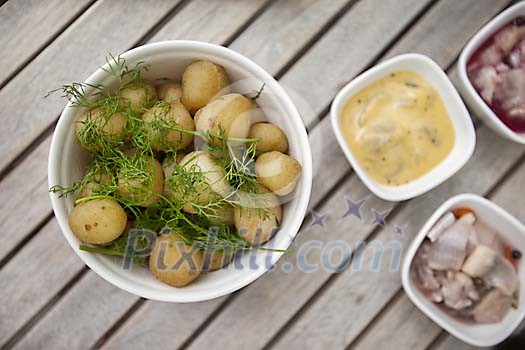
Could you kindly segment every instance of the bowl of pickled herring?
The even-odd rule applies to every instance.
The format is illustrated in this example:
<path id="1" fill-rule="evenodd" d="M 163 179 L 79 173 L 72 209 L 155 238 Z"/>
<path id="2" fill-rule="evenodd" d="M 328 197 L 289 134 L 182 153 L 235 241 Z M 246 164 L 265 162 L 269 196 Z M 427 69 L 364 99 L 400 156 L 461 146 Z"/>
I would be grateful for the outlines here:
<path id="1" fill-rule="evenodd" d="M 458 65 L 462 94 L 469 105 L 491 128 L 503 136 L 518 143 L 525 144 L 525 2 L 519 2 L 496 17 L 478 32 L 467 44 L 460 57 Z"/>
<path id="2" fill-rule="evenodd" d="M 525 226 L 500 207 L 485 198 L 470 194 L 464 194 L 451 198 L 439 208 L 423 227 L 407 252 L 402 270 L 403 287 L 414 304 L 444 329 L 461 340 L 476 346 L 492 346 L 506 339 L 521 322 L 525 315 L 525 297 L 522 285 L 525 281 L 524 259 L 521 254 L 525 249 Z"/>
<path id="3" fill-rule="evenodd" d="M 333 128 L 341 148 L 355 171 L 367 187 L 377 196 L 385 200 L 396 201 L 409 199 L 425 193 L 445 181 L 463 167 L 470 158 L 475 148 L 475 133 L 470 116 L 458 93 L 446 75 L 436 63 L 426 56 L 418 54 L 404 54 L 386 61 L 360 75 L 341 90 L 334 100 L 331 110 L 331 119 Z"/>

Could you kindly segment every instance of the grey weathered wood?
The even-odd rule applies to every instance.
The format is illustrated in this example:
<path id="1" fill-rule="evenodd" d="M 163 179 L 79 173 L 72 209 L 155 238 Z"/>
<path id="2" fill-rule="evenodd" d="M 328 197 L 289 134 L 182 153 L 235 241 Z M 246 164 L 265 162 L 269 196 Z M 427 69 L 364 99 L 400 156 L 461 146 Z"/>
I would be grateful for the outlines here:
<path id="1" fill-rule="evenodd" d="M 253 22 L 241 36 L 230 45 L 231 48 L 251 58 L 272 74 L 276 74 L 283 66 L 283 62 L 287 62 L 323 27 L 324 23 L 340 10 L 350 0 L 330 0 L 326 1 L 310 0 L 300 0 L 288 1 L 278 1 Z"/>
<path id="2" fill-rule="evenodd" d="M 388 309 L 383 312 L 373 327 L 366 330 L 366 335 L 355 344 L 351 349 L 361 350 L 370 349 L 425 349 L 435 338 L 440 332 L 440 328 L 436 325 L 414 306 L 408 298 L 402 294 L 401 297 L 393 301 L 393 305 L 389 305 Z"/>
<path id="3" fill-rule="evenodd" d="M 51 40 L 62 31 L 64 27 L 88 6 L 93 0 L 53 0 L 49 1 L 29 0 L 10 1 L 0 8 L 0 33 L 5 34 L 0 37 L 0 77 L 0 85 L 4 84 L 5 80 L 19 69 L 36 54 Z"/>
<path id="4" fill-rule="evenodd" d="M 382 259 L 379 270 L 371 272 L 367 268 L 354 271 L 347 269 L 338 276 L 323 292 L 322 296 L 307 309 L 279 341 L 276 348 L 300 348 L 306 345 L 321 347 L 343 347 L 350 343 L 382 309 L 390 299 L 400 288 L 399 270 L 390 271 L 390 258 Z M 483 193 L 487 192 L 523 154 L 523 147 L 500 138 L 483 126 L 478 131 L 478 146 L 472 159 L 459 173 L 443 184 L 425 195 L 408 202 L 392 217 L 387 220 L 388 227 L 378 231 L 373 240 L 385 245 L 393 240 L 401 242 L 405 249 L 426 220 L 439 205 L 453 195 L 464 192 Z M 366 230 L 357 228 L 358 233 L 344 231 L 328 232 L 330 239 L 343 239 L 355 246 L 355 241 L 366 238 Z M 400 226 L 409 225 L 405 230 L 405 236 L 394 235 L 394 224 Z M 363 258 L 363 266 L 368 267 L 373 256 L 371 250 L 367 250 Z M 349 315 L 359 315 L 358 319 L 349 317 Z M 500 150 L 505 149 L 504 155 Z M 358 183 L 356 187 L 364 185 Z"/>
<path id="5" fill-rule="evenodd" d="M 88 272 L 72 289 L 35 327 L 31 329 L 15 347 L 17 349 L 62 349 L 66 350 L 73 349 L 91 349 L 97 339 L 97 335 L 104 334 L 113 324 L 120 315 L 119 311 L 129 308 L 136 300 L 136 296 L 121 291 L 98 276 L 93 272 Z M 77 291 L 82 289 L 83 293 Z M 60 232 L 53 232 L 54 235 Z"/>
<path id="6" fill-rule="evenodd" d="M 0 271 L 0 289 L 4 298 L 0 306 L 0 347 L 41 308 L 85 266 L 75 254 L 61 235 L 57 224 L 54 219 L 44 227 L 41 233 L 32 240 L 11 260 Z"/>
<path id="7" fill-rule="evenodd" d="M 103 335 L 107 330 L 129 307 L 137 298 L 96 278 L 88 278 L 82 283 L 82 288 L 74 288 L 61 300 L 53 311 L 40 321 L 28 340 L 24 338 L 23 344 L 44 344 L 46 348 L 70 345 L 69 337 L 78 330 L 78 323 L 91 324 L 91 332 L 75 339 L 80 344 L 88 340 L 93 342 Z M 6 228 L 0 232 L 0 238 L 4 243 L 0 248 L 0 257 L 13 248 L 40 221 L 50 214 L 49 196 L 47 192 L 47 154 L 50 141 L 50 136 L 11 173 L 0 184 L 0 198 L 5 198 L 0 206 L 5 216 L 0 228 Z M 196 25 L 187 28 L 177 37 L 177 31 L 170 32 L 169 37 L 163 38 L 157 35 L 153 40 L 191 38 L 195 35 L 199 35 L 201 40 L 213 40 L 219 31 L 224 38 L 232 35 L 236 29 L 235 25 L 239 26 L 253 14 L 261 5 L 261 1 L 246 2 L 251 3 L 251 7 L 245 5 L 239 6 L 235 1 L 221 2 L 222 15 L 206 21 L 206 17 L 199 18 L 195 7 L 185 6 L 167 25 L 173 27 L 173 23 L 180 23 L 186 18 L 194 18 Z M 70 306 L 84 299 L 89 299 L 94 305 L 85 302 L 86 312 L 76 313 L 77 309 Z M 95 309 L 88 311 L 97 303 L 97 299 L 122 300 L 122 302 L 106 302 L 100 310 Z M 16 236 L 10 229 L 22 222 L 30 222 L 33 226 L 21 229 Z M 225 19 L 232 13 L 228 10 L 237 11 L 235 21 L 231 20 L 229 29 L 223 27 Z M 23 315 L 25 321 L 29 316 L 30 310 L 37 311 L 39 304 L 28 305 L 28 315 Z M 43 247 L 53 251 L 54 239 L 47 244 L 44 240 Z M 195 328 L 199 325 L 182 322 L 181 327 Z M 66 245 L 58 228 L 54 234 Z M 198 1 L 200 10 L 205 10 L 206 2 Z M 196 24 L 205 20 L 207 25 L 204 30 L 202 26 Z M 95 299 L 92 290 L 98 289 L 99 297 Z M 57 333 L 57 323 L 60 318 L 64 321 L 60 322 L 60 331 Z M 94 319 L 107 322 L 92 325 Z M 82 262 L 75 256 L 77 265 L 82 266 Z M 45 235 L 47 227 L 36 236 Z M 180 333 L 182 343 L 187 334 Z M 202 11 L 202 15 L 209 16 L 209 11 Z M 99 288 L 100 283 L 108 284 L 104 288 Z M 60 274 L 61 269 L 55 269 L 53 273 Z M 43 291 L 42 296 L 52 297 Z M 69 279 L 66 273 L 63 283 Z M 100 312 L 94 318 L 92 312 Z M 5 315 L 4 310 L 0 310 L 0 315 Z M 180 310 L 186 313 L 187 307 Z M 21 254 L 26 250 L 27 246 L 22 249 Z M 17 261 L 18 255 L 12 261 Z M 39 283 L 36 278 L 33 283 Z M 28 182 L 33 186 L 27 186 Z"/>
<path id="8" fill-rule="evenodd" d="M 0 247 L 0 261 L 10 251 L 47 216 L 51 214 L 49 197 L 47 193 L 47 155 L 52 135 L 49 135 L 39 146 L 0 183 L 0 207 L 2 215 L 5 219 L 0 222 L 0 237 L 3 243 Z M 211 42 L 227 38 L 233 34 L 239 26 L 261 7 L 263 2 L 258 0 L 244 2 L 240 6 L 237 1 L 214 1 L 198 0 L 187 5 L 173 18 L 152 38 L 149 42 L 174 39 L 183 39 L 202 40 Z M 30 224 L 22 229 L 17 235 L 13 235 L 7 228 L 12 227 L 13 223 L 20 222 L 22 217 Z M 235 17 L 229 18 L 231 12 L 235 13 Z M 210 13 L 216 13 L 221 14 L 210 17 Z M 105 54 L 101 53 L 99 58 L 103 58 Z M 181 23 L 185 23 L 185 26 L 177 26 Z M 211 6 L 211 11 L 205 6 Z M 192 19 L 191 23 L 185 19 Z M 223 10 L 218 12 L 218 7 Z M 229 26 L 224 26 L 227 21 Z M 17 205 L 12 205 L 14 200 Z"/>
<path id="9" fill-rule="evenodd" d="M 226 309 L 224 313 L 217 318 L 203 334 L 204 340 L 197 339 L 196 344 L 202 346 L 209 345 L 218 335 L 225 331 L 226 320 L 233 319 L 237 325 L 245 330 L 245 335 L 253 334 L 253 336 L 246 336 L 246 342 L 263 342 L 264 335 L 260 334 L 256 326 L 252 328 L 246 325 L 256 325 L 259 321 L 272 327 L 279 328 L 277 323 L 289 320 L 291 310 L 294 310 L 311 296 L 316 289 L 311 287 L 316 284 L 320 286 L 326 280 L 327 276 L 321 276 L 317 281 L 317 274 L 299 277 L 305 279 L 304 283 L 300 283 L 289 275 L 279 273 L 283 280 L 272 279 L 263 287 L 256 288 L 257 282 L 244 290 L 231 306 Z M 320 172 L 314 178 L 314 189 L 313 196 L 319 196 L 315 190 L 323 187 L 325 182 L 334 182 L 334 177 L 342 176 L 344 169 L 348 166 L 345 159 L 339 151 L 332 153 L 332 148 L 335 141 L 328 133 L 328 138 L 322 140 L 330 146 L 325 154 L 330 154 L 330 162 L 322 165 Z M 340 196 L 340 192 L 347 193 L 356 200 L 369 193 L 366 189 L 362 191 L 358 190 L 360 184 L 359 180 L 355 179 L 351 186 L 340 187 L 333 196 L 338 196 L 339 202 L 330 201 L 332 208 L 337 207 L 339 211 L 344 209 L 344 197 Z M 265 297 L 257 290 L 266 291 L 271 288 L 272 292 L 267 298 L 276 300 L 255 314 L 245 313 L 241 311 L 254 304 L 264 303 Z M 491 15 L 486 13 L 483 17 L 476 13 L 471 17 L 465 17 L 462 13 L 461 17 L 473 24 L 472 31 L 477 28 L 476 20 L 480 21 Z M 346 232 L 349 237 L 353 237 L 353 231 L 343 224 L 337 223 L 338 232 Z M 443 67 L 451 63 L 446 61 L 446 56 L 442 59 L 438 50 L 432 54 Z M 279 292 L 292 289 L 297 290 L 295 294 L 280 296 Z M 439 10 L 435 15 L 426 20 L 440 21 L 440 14 Z M 494 13 L 503 5 L 492 3 L 494 7 L 490 10 Z M 469 35 L 468 31 L 456 39 L 467 40 Z M 226 340 L 224 346 L 236 346 L 237 340 L 234 345 Z M 322 120 L 321 124 L 326 123 L 324 128 L 328 128 L 329 120 Z M 458 52 L 461 44 L 455 44 Z M 403 53 L 402 46 L 396 49 Z M 330 206 L 322 206 L 327 210 Z M 426 42 L 421 42 L 423 48 Z M 282 321 L 277 315 L 284 318 Z M 439 36 L 439 31 L 434 34 Z M 333 168 L 336 173 L 331 173 Z M 370 231 L 366 230 L 365 236 Z M 448 5 L 453 6 L 449 1 Z M 282 289 L 278 288 L 282 284 Z M 339 156 L 332 157 L 335 154 Z"/>
<path id="10" fill-rule="evenodd" d="M 264 5 L 269 0 L 250 0 L 246 1 L 226 0 L 194 0 L 187 4 L 178 15 L 163 26 L 149 41 L 150 42 L 179 39 L 196 40 L 222 44 L 232 36 L 237 30 L 242 25 Z"/>
<path id="11" fill-rule="evenodd" d="M 0 182 L 0 211 L 1 215 L 0 226 L 0 239 L 2 243 L 0 246 L 0 261 L 12 250 L 49 215 L 51 206 L 47 186 L 47 157 L 51 139 L 49 137 L 35 149 L 28 158 L 18 165 L 16 171 L 12 172 Z M 12 229 L 16 227 L 16 235 Z"/>
<path id="12" fill-rule="evenodd" d="M 4 120 L 0 132 L 0 139 L 4 140 L 0 153 L 0 170 L 10 162 L 56 119 L 66 103 L 57 93 L 46 99 L 42 98 L 52 89 L 73 81 L 82 81 L 99 66 L 104 63 L 104 59 L 109 51 L 116 54 L 124 51 L 133 45 L 153 27 L 179 1 L 161 1 L 147 0 L 141 1 L 103 0 L 94 4 L 40 54 L 32 61 L 0 91 L 0 114 Z"/>
<path id="13" fill-rule="evenodd" d="M 220 338 L 226 335 L 231 335 L 231 339 L 224 340 L 225 345 L 230 341 L 240 341 L 238 337 L 233 337 L 231 329 L 241 330 L 244 333 L 245 328 L 250 340 L 250 335 L 254 337 L 261 335 L 261 323 L 265 325 L 273 323 L 273 315 L 277 320 L 278 326 L 270 325 L 273 327 L 270 333 L 275 334 L 283 320 L 289 319 L 291 312 L 300 308 L 304 303 L 304 298 L 314 294 L 323 279 L 296 277 L 278 270 L 269 274 L 254 284 L 254 286 L 258 285 L 257 291 L 250 287 L 252 298 L 248 298 L 242 303 L 238 304 L 238 297 L 232 304 L 228 306 L 226 310 L 228 317 L 223 317 L 212 323 L 213 328 L 215 333 L 209 334 L 219 334 Z M 148 303 L 141 308 L 130 321 L 134 321 L 125 324 L 112 344 L 118 347 L 128 347 L 133 345 L 141 339 L 144 334 L 137 333 L 137 330 L 142 328 L 135 325 L 147 326 L 155 323 L 156 327 L 146 327 L 148 333 L 152 337 L 158 337 L 159 342 L 147 343 L 165 345 L 171 339 L 173 339 L 173 334 L 167 332 L 159 334 L 155 334 L 152 330 L 157 330 L 168 322 L 172 322 L 180 320 L 180 315 L 185 315 L 192 321 L 188 323 L 176 327 L 178 330 L 181 326 L 183 336 L 176 339 L 175 344 L 178 344 L 198 327 L 211 311 L 215 310 L 221 300 L 212 305 L 203 304 L 199 304 L 199 307 L 173 307 L 170 317 L 165 317 L 168 309 L 164 304 L 154 303 Z M 349 168 L 341 153 L 338 149 L 333 140 L 328 140 L 327 147 L 324 151 L 331 149 L 335 150 L 334 156 L 330 155 L 330 162 L 334 163 L 324 167 L 316 181 L 312 201 L 319 199 L 333 186 L 325 184 L 334 184 L 346 174 Z M 333 206 L 338 203 L 339 208 L 333 209 L 332 220 L 341 214 L 343 203 L 344 194 L 347 193 L 356 197 L 363 196 L 368 193 L 362 186 L 356 177 L 351 177 L 348 181 L 344 182 L 343 185 L 336 194 L 339 200 L 338 202 L 333 201 L 329 202 Z M 72 316 L 67 313 L 53 313 L 53 309 L 50 314 L 42 319 L 42 327 L 39 323 L 32 334 L 39 340 L 38 334 L 42 339 L 45 344 L 52 344 L 52 342 L 46 343 L 46 338 L 51 332 L 53 321 L 63 317 L 70 320 Z M 75 300 L 82 300 L 84 297 L 89 298 L 89 289 L 93 284 L 87 284 L 84 289 L 73 288 L 57 305 L 57 310 L 65 311 L 68 305 Z M 333 223 L 331 229 L 337 231 L 338 237 L 345 231 L 344 238 L 347 234 L 351 234 L 354 226 L 357 222 L 346 220 L 349 222 Z M 319 140 L 320 136 L 332 138 L 329 123 L 323 122 L 319 128 L 314 129 L 311 136 L 313 140 Z M 317 83 L 322 84 L 326 83 L 328 87 L 337 85 L 329 78 L 321 82 L 317 80 L 319 76 L 313 75 L 309 81 L 303 80 L 301 81 L 311 84 Z M 259 58 L 254 59 L 265 67 L 267 62 L 272 66 L 271 55 L 266 54 L 263 49 Z M 282 295 L 299 293 L 298 301 L 292 300 L 284 300 L 284 303 L 277 300 Z M 367 210 L 372 206 L 381 208 L 384 203 L 372 197 L 367 205 Z M 125 305 L 111 309 L 110 317 L 116 319 L 119 315 L 116 311 L 121 312 L 126 309 Z M 296 68 L 297 74 L 312 74 L 314 67 L 310 67 L 306 63 L 303 70 Z M 223 321 L 231 327 L 221 328 L 223 333 L 217 333 L 217 323 Z M 314 236 L 320 233 L 314 229 L 304 231 L 303 236 Z M 203 344 L 210 344 L 215 348 L 217 344 L 211 343 L 211 337 L 204 342 L 197 342 L 196 345 Z M 483 9 L 486 4 L 485 2 L 479 2 L 482 8 L 479 13 L 483 16 L 487 16 Z M 456 35 L 452 44 L 457 46 L 462 45 L 455 42 L 459 38 L 463 39 L 463 35 Z M 74 323 L 66 327 L 64 322 L 65 337 L 68 329 L 75 326 Z M 216 33 L 222 39 L 231 37 L 223 33 Z M 369 60 L 373 57 L 364 55 L 362 66 L 366 64 L 365 59 Z M 320 101 L 326 105 L 329 98 L 320 97 Z M 327 204 L 320 208 L 321 211 L 327 210 L 331 206 Z M 447 51 L 442 56 L 444 61 L 448 60 L 447 55 L 451 53 Z M 136 323 L 136 319 L 146 318 L 146 322 Z M 184 32 L 183 25 L 178 26 L 174 25 L 173 30 L 180 28 Z M 96 328 L 94 334 L 100 334 L 102 328 Z M 243 297 L 248 288 L 240 293 L 239 297 Z M 297 279 L 289 283 L 287 281 L 288 277 Z M 183 8 L 191 8 L 193 2 L 191 2 Z M 369 222 L 371 218 L 367 212 L 366 221 Z M 170 31 L 167 31 L 166 38 L 174 38 L 169 35 Z M 250 49 L 249 40 L 247 40 L 246 49 Z M 324 60 L 322 64 L 316 63 L 317 67 L 324 66 Z M 194 8 L 195 13 L 199 13 L 198 6 Z M 194 26 L 198 27 L 199 21 L 194 21 Z M 362 280 L 362 284 L 369 284 L 369 281 Z M 229 312 L 229 309 L 235 307 L 235 312 Z M 311 51 L 321 50 L 314 46 Z M 44 198 L 42 194 L 38 194 L 37 198 Z M 293 261 L 293 257 L 287 257 L 288 261 Z M 34 307 L 36 310 L 40 304 L 36 303 Z M 248 309 L 252 317 L 246 315 Z M 282 57 L 291 57 L 283 53 Z M 90 281 L 82 279 L 80 283 Z M 105 296 L 105 292 L 99 296 L 102 298 Z M 279 69 L 278 65 L 276 65 L 273 69 Z M 262 305 L 256 309 L 254 305 Z M 427 19 L 420 21 L 425 24 Z M 187 21 L 178 22 L 184 24 L 188 22 Z M 320 257 L 312 255 L 313 259 Z M 109 308 L 113 307 L 114 303 L 107 307 Z M 341 63 L 345 57 L 341 56 Z M 267 281 L 263 285 L 260 281 Z M 271 303 L 278 303 L 275 307 Z M 470 23 L 469 19 L 463 22 Z M 301 294 L 303 289 L 307 292 Z M 269 312 L 264 309 L 271 308 Z M 192 38 L 190 35 L 184 38 Z M 210 18 L 209 14 L 204 17 Z M 336 27 L 341 24 L 337 22 Z M 314 137 L 316 131 L 318 136 Z M 379 48 L 382 46 L 376 43 Z M 280 307 L 283 310 L 276 310 Z M 439 56 L 439 52 L 434 54 Z M 104 321 L 109 323 L 109 319 Z M 446 63 L 437 61 L 441 64 Z M 55 234 L 59 235 L 58 230 Z M 466 32 L 470 29 L 468 26 Z M 312 61 L 305 60 L 308 63 Z M 260 342 L 264 344 L 265 340 Z M 494 5 L 498 6 L 499 2 Z M 252 297 L 257 294 L 256 298 Z M 159 39 L 163 39 L 161 35 Z M 57 338 L 57 342 L 61 338 Z M 249 346 L 253 345 L 246 343 Z M 45 175 L 45 168 L 43 172 Z M 36 213 L 34 217 L 38 216 Z"/>
<path id="14" fill-rule="evenodd" d="M 387 43 L 395 38 L 401 28 L 410 22 L 414 15 L 426 5 L 429 1 L 404 1 L 392 2 L 376 0 L 358 2 L 351 11 L 344 16 L 314 45 L 312 49 L 299 59 L 295 65 L 282 77 L 281 82 L 285 87 L 289 87 L 309 103 L 315 113 L 300 110 L 306 125 L 310 126 L 320 112 L 324 110 L 340 88 L 349 80 L 366 67 L 382 50 Z"/>
<path id="15" fill-rule="evenodd" d="M 137 324 L 136 328 L 141 328 L 143 324 L 143 320 L 142 322 L 141 319 L 134 317 L 130 318 L 130 322 L 136 322 Z M 168 314 L 160 314 L 156 316 L 159 317 L 166 319 L 166 322 L 171 322 L 173 318 L 173 316 Z M 155 341 L 154 337 L 158 336 L 152 334 L 152 339 L 147 339 L 143 341 L 150 343 Z M 396 28 L 401 28 L 401 27 L 403 23 L 400 23 L 397 19 L 395 24 Z M 248 339 L 247 337 L 247 341 L 251 342 L 257 340 L 253 339 Z M 149 304 L 144 306 L 144 308 L 149 308 Z M 405 21 L 408 21 L 408 18 L 405 18 Z M 400 16 L 403 12 L 399 12 Z M 385 22 L 385 30 L 387 24 Z M 342 165 L 346 164 L 347 163 L 343 162 Z M 402 11 L 403 9 L 402 8 L 398 11 Z M 390 26 L 389 29 L 392 29 L 392 26 Z M 317 78 L 313 77 L 311 78 L 315 79 Z M 325 129 L 325 132 L 329 130 Z M 330 139 L 331 137 L 327 135 Z M 235 42 L 232 44 L 235 45 Z M 353 8 L 352 11 L 354 10 Z M 326 168 L 325 171 L 327 170 Z"/>
<path id="16" fill-rule="evenodd" d="M 472 346 L 465 343 L 451 336 L 447 336 L 442 342 L 438 343 L 435 347 L 431 347 L 430 349 L 435 350 L 452 350 L 450 349 L 457 350 L 478 350 L 481 348 L 473 346 Z"/>
<path id="17" fill-rule="evenodd" d="M 440 327 L 424 316 L 410 301 L 403 293 L 400 299 L 395 302 L 395 305 L 382 313 L 378 320 L 367 329 L 366 336 L 359 340 L 355 348 L 359 349 L 382 348 L 387 344 L 394 348 L 426 349 L 442 331 Z M 525 221 L 525 187 L 525 164 L 523 164 L 507 179 L 500 183 L 490 199 L 507 210 L 521 221 Z M 456 340 L 443 340 L 444 344 L 438 343 L 440 349 L 468 349 L 473 347 Z M 397 332 L 392 332 L 392 329 L 397 329 Z"/>
<path id="18" fill-rule="evenodd" d="M 118 331 L 102 348 L 110 350 L 115 349 L 126 349 L 149 350 L 153 348 L 161 348 L 168 345 L 173 349 L 178 348 L 199 328 L 210 311 L 216 309 L 227 297 L 217 299 L 203 302 L 186 304 L 180 304 L 153 302 L 149 302 L 133 315 L 133 321 L 124 324 Z M 168 330 L 164 329 L 168 326 Z"/>

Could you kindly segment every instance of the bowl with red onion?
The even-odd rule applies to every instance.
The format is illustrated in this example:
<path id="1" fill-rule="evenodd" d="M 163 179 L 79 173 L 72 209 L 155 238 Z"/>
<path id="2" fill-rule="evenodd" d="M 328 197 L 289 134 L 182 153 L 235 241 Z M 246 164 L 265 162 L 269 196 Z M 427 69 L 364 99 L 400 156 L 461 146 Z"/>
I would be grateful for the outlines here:
<path id="1" fill-rule="evenodd" d="M 405 256 L 402 269 L 402 282 L 404 290 L 413 303 L 425 314 L 449 333 L 467 343 L 477 346 L 492 346 L 501 342 L 511 335 L 525 317 L 525 258 L 521 256 L 525 249 L 525 226 L 505 210 L 489 200 L 474 194 L 461 194 L 450 199 L 440 206 L 421 229 L 409 248 Z"/>
<path id="2" fill-rule="evenodd" d="M 469 107 L 490 127 L 502 136 L 519 143 L 525 144 L 525 2 L 520 2 L 501 13 L 487 24 L 468 42 L 459 58 L 458 69 L 461 93 Z"/>

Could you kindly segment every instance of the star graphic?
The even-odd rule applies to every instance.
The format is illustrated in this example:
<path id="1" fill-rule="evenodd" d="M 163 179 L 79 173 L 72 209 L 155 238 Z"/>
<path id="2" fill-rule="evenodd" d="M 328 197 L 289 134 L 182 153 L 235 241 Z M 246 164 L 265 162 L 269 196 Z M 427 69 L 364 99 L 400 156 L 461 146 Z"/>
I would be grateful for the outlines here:
<path id="1" fill-rule="evenodd" d="M 408 224 L 401 226 L 395 225 L 395 231 L 394 235 L 400 235 L 401 237 L 405 237 L 405 233 L 404 231 L 408 226 Z"/>
<path id="2" fill-rule="evenodd" d="M 356 216 L 360 221 L 364 221 L 363 220 L 361 212 L 361 208 L 367 200 L 368 200 L 369 196 L 363 198 L 355 202 L 351 199 L 349 197 L 345 196 L 346 203 L 347 205 L 347 209 L 345 213 L 339 218 L 339 221 L 343 220 L 352 215 Z"/>
<path id="3" fill-rule="evenodd" d="M 312 221 L 308 227 L 308 229 L 318 226 L 324 229 L 326 228 L 325 225 L 325 220 L 328 215 L 328 213 L 322 214 L 320 214 L 316 212 L 313 210 L 311 210 Z"/>
<path id="4" fill-rule="evenodd" d="M 370 224 L 370 226 L 373 226 L 378 225 L 386 229 L 387 226 L 386 221 L 386 217 L 392 209 L 388 209 L 382 212 L 377 211 L 375 208 L 372 208 L 373 216 L 374 216 L 373 220 Z"/>

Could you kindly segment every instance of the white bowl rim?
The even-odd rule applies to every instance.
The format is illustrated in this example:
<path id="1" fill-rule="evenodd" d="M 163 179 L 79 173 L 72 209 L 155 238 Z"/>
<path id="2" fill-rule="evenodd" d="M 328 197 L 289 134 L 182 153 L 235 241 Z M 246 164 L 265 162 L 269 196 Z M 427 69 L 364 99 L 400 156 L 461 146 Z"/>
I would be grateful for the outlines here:
<path id="1" fill-rule="evenodd" d="M 217 298 L 229 294 L 250 284 L 269 270 L 268 266 L 273 266 L 285 252 L 273 251 L 271 257 L 269 265 L 259 269 L 233 285 L 220 289 L 194 295 L 187 295 L 175 297 L 138 286 L 115 274 L 98 261 L 92 253 L 80 251 L 72 233 L 68 233 L 69 227 L 67 220 L 68 213 L 61 209 L 59 205 L 61 199 L 55 193 L 50 193 L 51 201 L 55 217 L 63 234 L 71 247 L 87 266 L 104 279 L 119 288 L 136 295 L 147 299 L 166 302 L 178 302 L 182 303 L 203 301 Z M 295 125 L 304 125 L 302 118 L 288 95 L 278 82 L 268 73 L 256 63 L 244 56 L 228 48 L 215 44 L 200 41 L 184 40 L 170 40 L 143 45 L 124 52 L 120 56 L 125 59 L 131 60 L 158 49 L 197 49 L 205 51 L 209 54 L 224 56 L 241 62 L 255 72 L 257 76 L 264 80 L 270 89 L 278 94 L 281 101 L 290 114 L 286 117 L 291 119 Z M 310 146 L 305 127 L 298 127 L 296 131 L 303 157 L 302 172 L 302 188 L 295 188 L 302 193 L 297 198 L 300 202 L 294 217 L 290 221 L 287 234 L 294 237 L 297 235 L 308 207 L 312 184 L 312 159 Z M 68 132 L 63 116 L 73 108 L 70 101 L 64 109 L 61 114 L 52 137 L 48 161 L 48 183 L 50 187 L 60 182 L 59 163 L 60 147 Z M 107 63 L 97 69 L 84 82 L 92 84 L 101 80 L 107 74 L 101 67 L 107 67 Z"/>
<path id="2" fill-rule="evenodd" d="M 401 201 L 411 199 L 427 192 L 440 185 L 452 176 L 466 164 L 472 155 L 474 151 L 476 143 L 476 133 L 470 115 L 453 84 L 437 63 L 427 56 L 419 53 L 408 53 L 395 56 L 373 67 L 362 73 L 347 84 L 338 92 L 331 106 L 331 123 L 340 147 L 353 168 L 359 177 L 372 193 L 378 197 L 390 201 Z M 369 79 L 369 77 L 378 74 L 382 71 L 406 61 L 418 61 L 426 65 L 445 83 L 447 88 L 450 92 L 454 101 L 462 111 L 461 115 L 465 117 L 468 127 L 463 131 L 467 134 L 468 147 L 463 154 L 463 158 L 455 164 L 455 167 L 451 167 L 447 173 L 440 177 L 435 179 L 432 184 L 429 184 L 418 189 L 403 191 L 395 186 L 389 186 L 399 191 L 396 193 L 389 193 L 382 190 L 378 185 L 364 170 L 351 151 L 342 134 L 339 122 L 339 115 L 338 111 L 351 96 L 351 91 L 356 86 Z M 421 179 L 429 175 L 428 173 L 413 181 Z M 375 81 L 380 78 L 376 78 L 372 81 Z"/>
<path id="3" fill-rule="evenodd" d="M 491 109 L 476 90 L 468 77 L 466 68 L 468 61 L 472 55 L 489 36 L 499 29 L 514 17 L 516 12 L 525 11 L 525 2 L 520 2 L 510 7 L 495 17 L 482 27 L 469 41 L 461 52 L 458 62 L 458 72 L 460 80 L 463 85 L 463 92 L 469 95 L 470 99 L 474 101 L 479 108 L 481 108 L 486 117 L 491 119 L 498 131 L 504 136 L 517 143 L 525 144 L 525 133 L 517 133 L 509 128 Z"/>
<path id="4" fill-rule="evenodd" d="M 468 336 L 446 322 L 444 318 L 438 317 L 435 312 L 422 303 L 414 291 L 417 287 L 413 286 L 410 275 L 410 266 L 417 251 L 429 231 L 432 227 L 449 209 L 462 202 L 478 202 L 494 211 L 499 216 L 510 222 L 517 227 L 525 234 L 525 225 L 503 208 L 487 198 L 471 193 L 463 193 L 452 197 L 443 203 L 430 217 L 425 223 L 413 240 L 404 257 L 401 270 L 401 275 L 402 285 L 405 292 L 414 305 L 418 308 L 428 317 L 442 328 L 455 337 L 465 342 L 474 346 L 483 347 L 493 346 L 500 343 L 512 334 L 514 330 L 518 327 L 525 317 L 525 309 L 521 310 L 521 315 L 515 320 L 512 326 L 507 329 L 498 336 L 487 342 Z"/>

